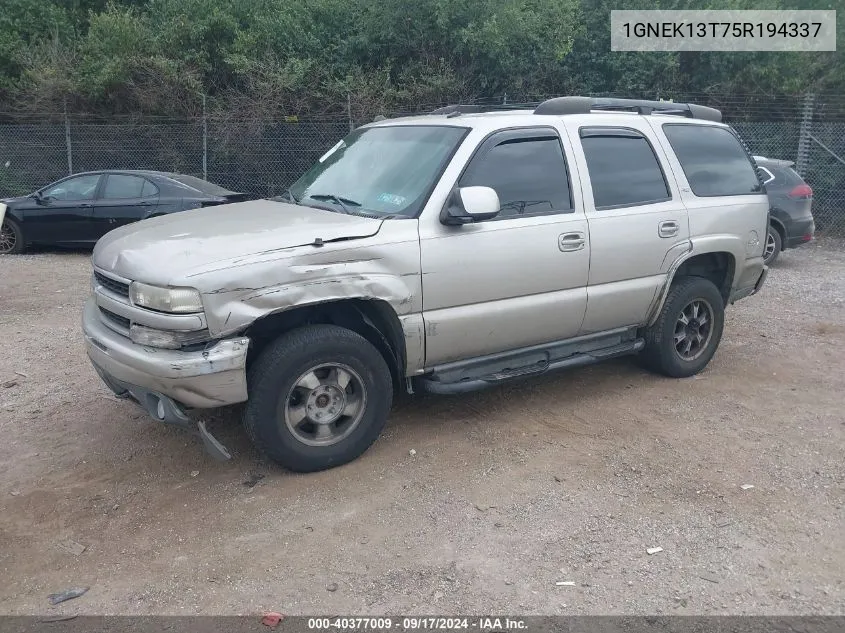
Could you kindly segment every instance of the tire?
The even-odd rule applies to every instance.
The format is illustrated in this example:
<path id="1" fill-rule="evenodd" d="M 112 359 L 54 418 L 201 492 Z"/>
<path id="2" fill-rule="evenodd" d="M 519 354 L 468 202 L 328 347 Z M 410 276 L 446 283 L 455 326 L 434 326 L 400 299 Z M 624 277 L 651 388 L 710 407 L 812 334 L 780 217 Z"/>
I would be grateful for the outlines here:
<path id="1" fill-rule="evenodd" d="M 782 238 L 778 230 L 770 225 L 768 230 L 765 247 L 764 248 L 764 264 L 768 266 L 774 263 L 777 259 L 782 250 Z"/>
<path id="2" fill-rule="evenodd" d="M 656 322 L 645 331 L 645 346 L 640 355 L 641 363 L 650 370 L 669 377 L 682 378 L 697 374 L 705 368 L 717 350 L 724 329 L 724 301 L 716 286 L 709 280 L 699 277 L 682 277 L 674 282 Z M 701 314 L 709 313 L 710 328 L 705 330 L 705 321 L 689 317 L 694 313 Z M 680 332 L 685 336 L 676 346 L 676 336 Z M 683 314 L 690 323 L 685 327 L 681 320 Z M 692 332 L 696 332 L 704 338 L 700 340 Z M 684 354 L 688 342 L 692 347 Z M 698 311 L 693 308 L 697 303 Z"/>
<path id="3" fill-rule="evenodd" d="M 25 248 L 23 233 L 20 227 L 15 221 L 8 217 L 4 217 L 2 227 L 0 227 L 0 254 L 20 254 L 24 252 Z"/>
<path id="4" fill-rule="evenodd" d="M 289 470 L 297 472 L 314 472 L 339 466 L 358 458 L 373 444 L 383 430 L 392 404 L 393 384 L 389 368 L 379 351 L 367 340 L 351 330 L 331 325 L 311 325 L 294 330 L 279 337 L 266 348 L 250 369 L 247 376 L 249 397 L 244 414 L 244 426 L 253 443 L 269 458 Z M 334 433 L 328 439 L 325 433 Z"/>

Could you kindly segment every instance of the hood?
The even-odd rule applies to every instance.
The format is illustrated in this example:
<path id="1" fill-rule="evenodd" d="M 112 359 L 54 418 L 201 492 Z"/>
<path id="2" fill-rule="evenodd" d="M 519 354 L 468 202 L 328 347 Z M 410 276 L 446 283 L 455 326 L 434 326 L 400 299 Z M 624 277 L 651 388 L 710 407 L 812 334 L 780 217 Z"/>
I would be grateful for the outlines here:
<path id="1" fill-rule="evenodd" d="M 4 198 L 0 199 L 0 203 L 2 203 L 6 205 L 10 208 L 17 204 L 28 202 L 31 202 L 33 200 L 28 196 L 20 196 L 14 197 Z"/>
<path id="2" fill-rule="evenodd" d="M 382 220 L 333 212 L 309 207 L 267 200 L 256 200 L 247 202 L 222 205 L 174 213 L 129 224 L 108 233 L 98 241 L 93 253 L 93 265 L 128 279 L 167 285 L 172 279 L 198 272 L 213 263 L 231 260 L 233 264 L 246 257 L 312 244 L 318 239 L 324 242 L 369 237 L 379 232 Z"/>

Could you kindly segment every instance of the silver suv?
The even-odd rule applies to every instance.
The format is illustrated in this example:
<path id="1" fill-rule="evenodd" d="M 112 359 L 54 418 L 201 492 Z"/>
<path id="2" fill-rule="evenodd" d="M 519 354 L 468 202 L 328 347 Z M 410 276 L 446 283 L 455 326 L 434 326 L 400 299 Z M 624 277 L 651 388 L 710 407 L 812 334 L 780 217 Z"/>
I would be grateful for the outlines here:
<path id="1" fill-rule="evenodd" d="M 156 419 L 196 431 L 214 455 L 227 459 L 227 450 L 186 411 L 245 402 L 244 424 L 253 442 L 273 460 L 293 471 L 317 471 L 358 458 L 375 441 L 386 423 L 395 389 L 455 393 L 632 353 L 648 368 L 674 378 L 700 373 L 714 355 L 723 333 L 725 305 L 757 292 L 766 278 L 763 254 L 770 205 L 748 150 L 716 110 L 692 104 L 565 97 L 546 101 L 533 110 L 483 112 L 457 105 L 423 116 L 378 121 L 357 129 L 328 150 L 283 196 L 174 214 L 115 229 L 100 240 L 93 254 L 93 296 L 85 307 L 83 323 L 88 355 L 105 383 L 118 395 L 134 399 Z"/>

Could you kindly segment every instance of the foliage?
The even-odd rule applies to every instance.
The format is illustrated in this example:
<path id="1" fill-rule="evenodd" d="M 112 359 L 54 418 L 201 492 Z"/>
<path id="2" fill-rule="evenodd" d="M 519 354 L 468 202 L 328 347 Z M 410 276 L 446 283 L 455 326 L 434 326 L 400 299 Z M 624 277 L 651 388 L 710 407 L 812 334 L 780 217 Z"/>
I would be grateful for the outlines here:
<path id="1" fill-rule="evenodd" d="M 809 89 L 845 90 L 845 67 L 840 53 L 611 53 L 609 23 L 611 8 L 702 8 L 700 0 L 479 0 L 468 2 L 449 0 L 104 0 L 4 0 L 0 18 L 0 109 L 33 112 L 69 108 L 106 113 L 197 114 L 205 94 L 213 111 L 233 111 L 256 118 L 299 111 L 324 112 L 346 108 L 348 98 L 355 112 L 363 113 L 484 96 L 605 92 L 658 95 L 695 92 L 787 94 Z M 835 0 L 710 0 L 707 8 L 834 8 Z"/>

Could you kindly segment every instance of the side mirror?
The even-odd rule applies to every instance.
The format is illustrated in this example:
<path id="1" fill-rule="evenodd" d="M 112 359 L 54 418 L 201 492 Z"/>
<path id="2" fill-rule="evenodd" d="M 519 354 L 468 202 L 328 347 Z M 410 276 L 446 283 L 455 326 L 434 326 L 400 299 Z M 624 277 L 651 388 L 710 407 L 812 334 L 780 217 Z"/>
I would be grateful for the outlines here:
<path id="1" fill-rule="evenodd" d="M 490 187 L 480 186 L 470 186 L 454 189 L 441 213 L 441 223 L 449 225 L 459 225 L 492 219 L 500 212 L 500 203 L 497 192 Z"/>

